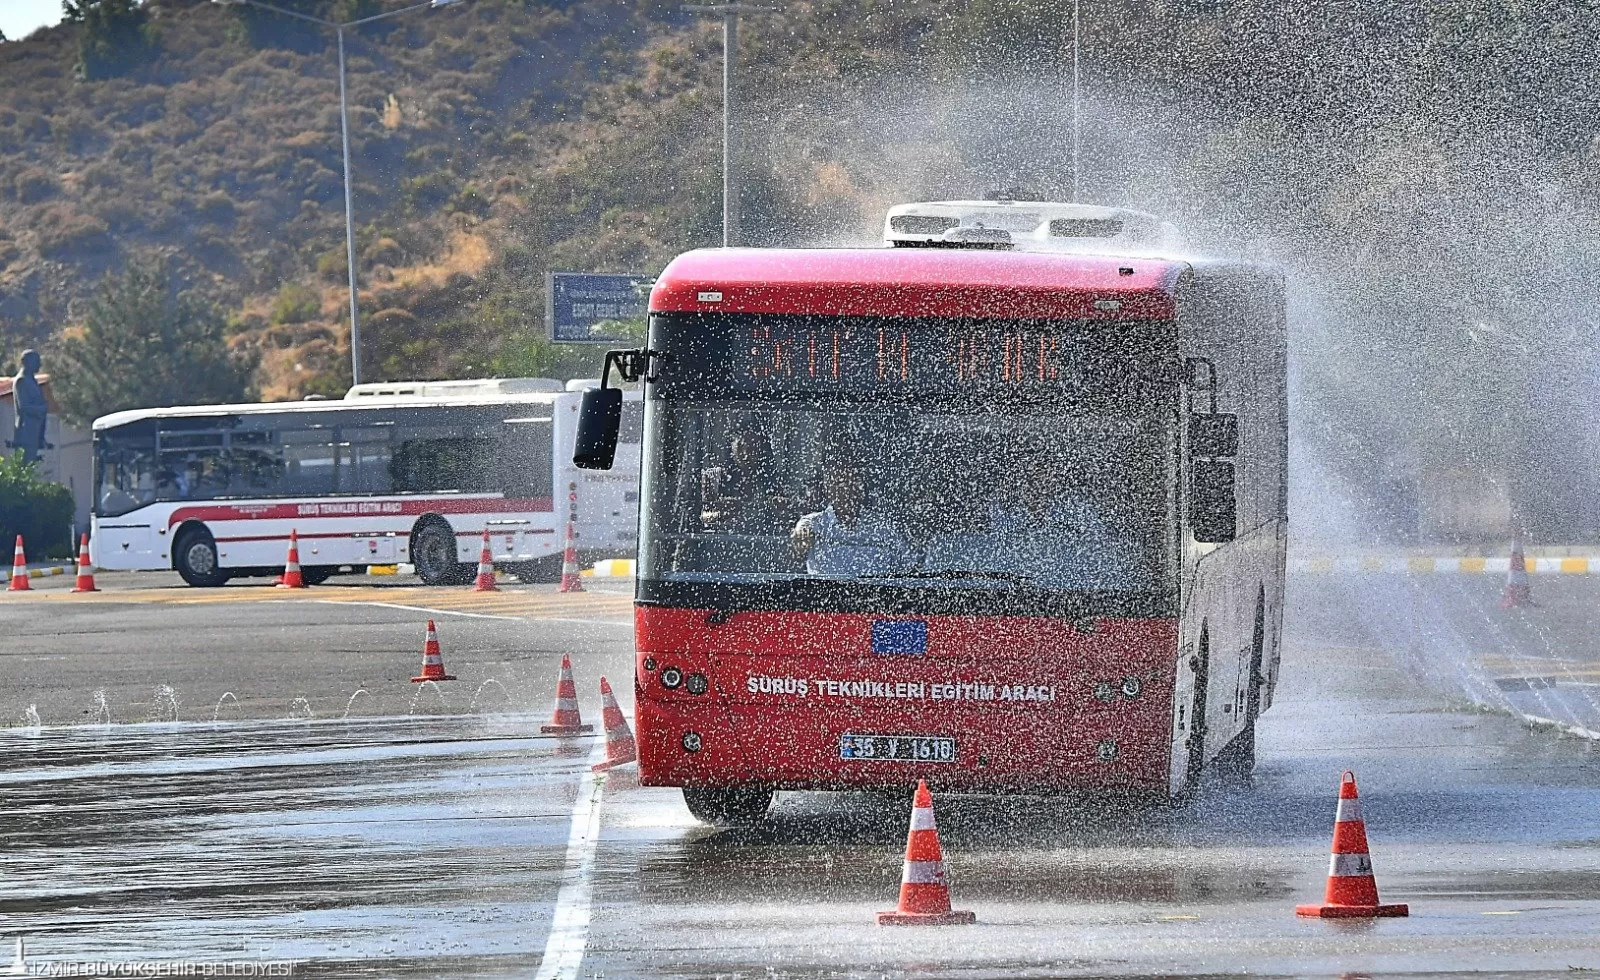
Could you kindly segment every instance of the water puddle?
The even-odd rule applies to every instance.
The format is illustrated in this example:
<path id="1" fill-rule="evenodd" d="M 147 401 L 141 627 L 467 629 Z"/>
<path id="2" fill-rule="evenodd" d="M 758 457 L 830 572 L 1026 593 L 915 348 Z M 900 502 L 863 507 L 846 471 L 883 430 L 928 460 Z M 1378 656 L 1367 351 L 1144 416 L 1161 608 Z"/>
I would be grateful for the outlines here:
<path id="1" fill-rule="evenodd" d="M 437 976 L 441 957 L 515 975 L 537 961 L 563 863 L 572 795 L 583 760 L 556 739 L 533 737 L 538 720 L 516 716 L 438 717 L 227 722 L 225 703 L 210 721 L 0 731 L 0 751 L 8 761 L 0 776 L 0 848 L 7 868 L 0 906 L 7 937 L 25 936 L 29 962 L 94 960 L 337 961 L 333 975 L 402 975 L 412 969 Z"/>

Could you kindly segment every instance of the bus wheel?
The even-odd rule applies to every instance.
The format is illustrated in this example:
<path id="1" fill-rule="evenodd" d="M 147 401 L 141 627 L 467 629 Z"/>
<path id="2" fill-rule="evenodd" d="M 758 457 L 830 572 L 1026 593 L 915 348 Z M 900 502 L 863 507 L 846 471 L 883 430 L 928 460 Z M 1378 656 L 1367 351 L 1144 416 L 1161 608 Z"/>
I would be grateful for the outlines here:
<path id="1" fill-rule="evenodd" d="M 1256 726 L 1253 718 L 1244 730 L 1234 737 L 1217 756 L 1213 763 L 1213 769 L 1220 780 L 1230 785 L 1249 786 L 1255 765 L 1256 757 Z"/>
<path id="2" fill-rule="evenodd" d="M 181 532 L 173 551 L 174 567 L 180 576 L 188 585 L 196 587 L 219 587 L 225 584 L 231 577 L 220 569 L 216 544 L 211 534 L 203 528 L 194 528 Z"/>
<path id="3" fill-rule="evenodd" d="M 684 788 L 683 793 L 686 804 L 692 815 L 702 822 L 718 826 L 748 826 L 757 823 L 768 812 L 774 795 L 772 790 L 759 788 L 717 789 L 703 789 Z"/>
<path id="4" fill-rule="evenodd" d="M 1258 596 L 1253 634 L 1251 659 L 1248 666 L 1248 677 L 1244 711 L 1246 722 L 1244 729 L 1230 741 L 1216 761 L 1216 769 L 1219 775 L 1231 784 L 1248 785 L 1256 763 L 1256 725 L 1260 712 L 1261 697 L 1265 679 L 1261 674 L 1265 649 L 1265 600 L 1263 591 Z"/>
<path id="5" fill-rule="evenodd" d="M 464 584 L 472 580 L 473 567 L 457 561 L 456 534 L 449 524 L 439 519 L 432 519 L 425 522 L 414 532 L 411 543 L 411 557 L 418 576 L 425 584 L 433 586 Z"/>

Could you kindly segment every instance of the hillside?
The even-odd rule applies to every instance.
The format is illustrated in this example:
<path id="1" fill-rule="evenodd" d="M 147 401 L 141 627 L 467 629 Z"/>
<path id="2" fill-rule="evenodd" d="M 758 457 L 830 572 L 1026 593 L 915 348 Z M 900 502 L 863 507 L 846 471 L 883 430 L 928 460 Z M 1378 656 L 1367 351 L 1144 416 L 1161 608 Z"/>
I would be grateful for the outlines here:
<path id="1" fill-rule="evenodd" d="M 1342 469 L 1381 482 L 1409 481 L 1430 467 L 1475 466 L 1519 473 L 1554 439 L 1587 438 L 1600 370 L 1595 325 L 1597 93 L 1589 79 L 1591 10 L 1577 1 L 1530 7 L 1461 0 L 1308 8 L 1282 0 L 1196 4 L 1109 0 L 1084 6 L 1084 198 L 1144 207 L 1171 217 L 1201 246 L 1282 261 L 1296 283 L 1296 413 L 1300 432 Z M 653 271 L 679 250 L 717 242 L 720 216 L 720 27 L 659 0 L 470 0 L 353 32 L 348 47 L 366 376 L 381 378 L 585 370 L 588 355 L 543 344 L 543 280 L 546 270 Z M 73 326 L 96 279 L 144 252 L 165 252 L 188 264 L 233 316 L 233 343 L 261 349 L 261 391 L 274 399 L 341 390 L 349 375 L 335 52 L 327 35 L 260 12 L 191 0 L 147 0 L 138 41 L 85 48 L 85 26 L 68 24 L 0 45 L 9 104 L 0 109 L 0 362 Z M 885 205 L 1021 185 L 1064 197 L 1070 186 L 1070 4 L 1062 0 L 802 0 L 745 21 L 740 112 L 746 143 L 747 240 L 754 245 L 869 241 Z M 348 17 L 403 5 L 365 0 L 285 0 L 316 15 Z"/>

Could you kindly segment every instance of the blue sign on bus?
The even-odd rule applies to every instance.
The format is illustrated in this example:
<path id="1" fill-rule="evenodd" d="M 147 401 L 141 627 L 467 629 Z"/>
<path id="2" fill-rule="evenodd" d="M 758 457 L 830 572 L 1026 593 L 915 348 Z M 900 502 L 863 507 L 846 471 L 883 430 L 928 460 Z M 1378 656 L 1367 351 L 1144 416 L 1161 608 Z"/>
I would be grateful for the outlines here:
<path id="1" fill-rule="evenodd" d="M 650 276 L 559 272 L 550 272 L 546 284 L 546 317 L 552 341 L 574 343 L 637 343 L 642 340 L 641 331 L 647 315 L 648 299 L 653 280 Z"/>

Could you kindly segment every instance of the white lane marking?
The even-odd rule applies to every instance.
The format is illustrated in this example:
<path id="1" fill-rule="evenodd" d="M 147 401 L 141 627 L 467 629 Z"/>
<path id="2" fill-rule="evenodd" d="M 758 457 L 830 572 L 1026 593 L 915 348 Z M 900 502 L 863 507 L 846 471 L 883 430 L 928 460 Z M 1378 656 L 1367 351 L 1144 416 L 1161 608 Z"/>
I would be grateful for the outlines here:
<path id="1" fill-rule="evenodd" d="M 386 602 L 359 600 L 281 600 L 285 601 L 310 601 L 315 603 L 342 606 L 361 605 L 424 613 L 436 616 L 452 616 L 507 621 L 523 621 L 524 617 L 509 616 L 440 609 Z"/>
<path id="2" fill-rule="evenodd" d="M 586 949 L 591 910 L 593 868 L 600 829 L 601 797 L 605 782 L 605 773 L 586 770 L 582 777 L 573 809 L 566 854 L 564 880 L 558 894 L 549 934 L 540 967 L 534 980 L 576 980 Z M 589 765 L 604 761 L 605 745 L 601 741 L 590 755 Z"/>
<path id="3" fill-rule="evenodd" d="M 456 610 L 450 610 L 377 601 L 310 599 L 306 600 L 264 600 L 268 603 L 284 603 L 309 602 L 339 606 L 362 605 L 425 613 L 435 616 L 453 616 L 504 621 L 525 622 L 529 621 L 552 622 L 609 627 L 626 627 L 630 629 L 634 626 L 631 620 L 602 620 L 562 617 L 528 616 L 514 616 L 478 613 Z"/>

